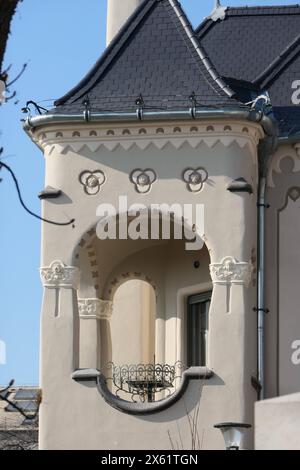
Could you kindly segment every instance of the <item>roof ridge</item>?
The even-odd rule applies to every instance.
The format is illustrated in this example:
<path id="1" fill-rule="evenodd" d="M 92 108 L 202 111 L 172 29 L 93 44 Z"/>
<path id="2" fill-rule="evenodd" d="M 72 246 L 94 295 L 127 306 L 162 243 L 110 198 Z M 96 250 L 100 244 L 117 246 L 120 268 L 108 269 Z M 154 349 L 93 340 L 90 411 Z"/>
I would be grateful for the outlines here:
<path id="1" fill-rule="evenodd" d="M 256 85 L 260 85 L 265 86 L 268 82 L 268 78 L 275 70 L 277 68 L 281 69 L 285 64 L 285 60 L 292 54 L 300 43 L 300 34 L 295 37 L 293 41 L 287 46 L 283 50 L 266 68 L 266 69 L 257 76 L 253 82 Z M 291 59 L 292 61 L 292 56 Z"/>
<path id="2" fill-rule="evenodd" d="M 300 15 L 300 4 L 292 4 L 288 5 L 273 5 L 265 6 L 267 5 L 247 6 L 228 6 L 226 10 L 226 14 L 225 21 L 228 16 L 234 17 L 235 16 L 254 16 L 285 15 L 289 15 L 296 14 L 286 10 L 292 9 L 299 10 Z M 205 17 L 201 23 L 195 28 L 195 32 L 197 36 L 205 34 L 210 27 L 217 23 L 209 17 Z M 282 10 L 279 12 L 275 10 Z M 257 13 L 258 10 L 261 13 Z"/>
<path id="3" fill-rule="evenodd" d="M 201 45 L 197 37 L 196 33 L 188 19 L 178 0 L 168 0 L 170 5 L 172 6 L 186 33 L 188 38 L 193 46 L 197 54 L 205 68 L 213 80 L 217 85 L 228 97 L 233 98 L 235 93 L 231 88 L 225 81 L 217 71 L 215 67 L 207 54 L 204 49 Z"/>
<path id="4" fill-rule="evenodd" d="M 300 11 L 300 5 L 298 4 L 291 4 L 289 5 L 258 5 L 246 6 L 248 5 L 240 6 L 228 6 L 226 12 L 227 13 L 231 13 L 231 15 L 233 11 L 241 11 L 245 12 L 246 11 L 250 13 L 255 10 L 263 11 L 264 10 L 282 10 L 299 9 Z M 291 14 L 290 12 L 286 12 L 285 14 Z M 283 13 L 279 13 L 277 14 L 281 14 Z"/>

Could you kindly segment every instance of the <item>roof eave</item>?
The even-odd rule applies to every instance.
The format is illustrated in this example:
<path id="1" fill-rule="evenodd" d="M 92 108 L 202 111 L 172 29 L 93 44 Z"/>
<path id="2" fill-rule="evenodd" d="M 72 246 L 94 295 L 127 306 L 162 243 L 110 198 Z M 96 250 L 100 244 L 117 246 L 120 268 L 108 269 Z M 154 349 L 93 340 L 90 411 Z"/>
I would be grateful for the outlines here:
<path id="1" fill-rule="evenodd" d="M 278 135 L 277 128 L 277 123 L 271 115 L 267 115 L 260 110 L 239 106 L 241 107 L 235 107 L 215 109 L 213 108 L 187 109 L 176 111 L 158 111 L 160 112 L 145 111 L 142 113 L 116 113 L 90 114 L 88 122 L 85 114 L 69 115 L 51 115 L 47 114 L 28 118 L 24 123 L 24 131 L 31 137 L 37 128 L 59 124 L 63 125 L 78 124 L 90 124 L 120 122 L 142 122 L 146 121 L 150 122 L 167 121 L 171 120 L 176 121 L 188 120 L 192 121 L 199 120 L 243 120 L 255 123 L 261 125 L 266 135 L 274 137 Z"/>

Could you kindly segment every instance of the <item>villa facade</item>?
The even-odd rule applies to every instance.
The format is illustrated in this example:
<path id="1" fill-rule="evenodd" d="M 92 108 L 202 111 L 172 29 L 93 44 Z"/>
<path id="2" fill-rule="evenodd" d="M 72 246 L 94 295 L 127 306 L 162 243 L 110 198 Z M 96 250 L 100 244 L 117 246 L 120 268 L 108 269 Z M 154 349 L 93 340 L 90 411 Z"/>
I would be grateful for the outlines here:
<path id="1" fill-rule="evenodd" d="M 300 196 L 300 6 L 224 8 L 218 4 L 210 16 L 194 30 L 177 0 L 121 0 L 109 0 L 107 49 L 86 77 L 46 113 L 28 117 L 24 129 L 44 154 L 46 165 L 45 188 L 41 195 L 44 219 L 64 222 L 67 214 L 73 221 L 67 226 L 43 223 L 41 273 L 44 290 L 41 324 L 41 366 L 40 449 L 171 449 L 172 443 L 180 442 L 180 448 L 189 449 L 193 440 L 200 449 L 224 449 L 222 435 L 215 425 L 224 422 L 252 424 L 245 436 L 243 448 L 254 448 L 254 410 L 256 401 L 300 392 L 300 331 L 299 304 L 300 253 L 298 247 L 300 228 L 299 208 Z M 196 440 L 191 434 L 190 419 L 195 425 Z"/>

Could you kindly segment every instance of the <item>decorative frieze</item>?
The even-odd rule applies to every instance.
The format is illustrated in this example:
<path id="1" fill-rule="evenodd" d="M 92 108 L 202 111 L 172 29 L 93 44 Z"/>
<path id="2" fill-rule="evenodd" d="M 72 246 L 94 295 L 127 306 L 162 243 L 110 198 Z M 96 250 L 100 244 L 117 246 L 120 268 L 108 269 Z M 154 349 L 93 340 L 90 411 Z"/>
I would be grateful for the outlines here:
<path id="1" fill-rule="evenodd" d="M 66 266 L 62 261 L 56 260 L 51 263 L 49 267 L 41 267 L 40 272 L 41 280 L 44 287 L 51 288 L 61 288 L 59 287 L 78 289 L 80 280 L 80 270 L 76 267 L 70 266 Z"/>
<path id="2" fill-rule="evenodd" d="M 102 319 L 109 320 L 112 314 L 113 310 L 113 302 L 99 299 L 78 299 L 78 306 L 80 318 L 85 319 L 94 319 L 98 320 Z"/>
<path id="3" fill-rule="evenodd" d="M 132 124 L 127 127 L 121 126 L 110 127 L 102 125 L 91 127 L 77 125 L 76 130 L 56 128 L 42 131 L 34 138 L 37 145 L 44 150 L 45 155 L 49 156 L 54 152 L 63 155 L 71 151 L 78 153 L 86 147 L 94 153 L 102 149 L 113 151 L 119 147 L 126 151 L 137 146 L 142 151 L 153 145 L 160 150 L 171 144 L 176 150 L 186 144 L 195 149 L 203 143 L 210 149 L 219 143 L 227 147 L 236 144 L 243 149 L 248 145 L 255 152 L 259 141 L 263 134 L 259 126 L 255 124 L 247 125 L 235 122 L 214 124 L 196 122 L 198 123 L 193 124 L 179 123 L 175 126 L 165 124 L 158 127 L 149 125 L 142 127 Z"/>
<path id="4" fill-rule="evenodd" d="M 224 258 L 220 263 L 214 263 L 210 265 L 210 272 L 212 280 L 214 284 L 224 284 L 228 285 L 233 284 L 239 284 L 244 285 L 248 287 L 250 285 L 254 268 L 251 262 L 239 262 L 234 258 L 229 256 Z"/>

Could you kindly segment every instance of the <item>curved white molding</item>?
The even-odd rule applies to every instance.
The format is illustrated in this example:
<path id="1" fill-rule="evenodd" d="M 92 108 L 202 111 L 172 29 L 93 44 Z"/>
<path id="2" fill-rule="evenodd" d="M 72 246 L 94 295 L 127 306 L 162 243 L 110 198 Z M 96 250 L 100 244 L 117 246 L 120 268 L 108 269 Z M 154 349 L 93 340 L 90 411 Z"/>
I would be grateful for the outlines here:
<path id="1" fill-rule="evenodd" d="M 94 319 L 98 320 L 103 319 L 108 320 L 111 318 L 113 310 L 113 301 L 107 301 L 99 299 L 78 299 L 79 316 L 83 319 Z"/>
<path id="2" fill-rule="evenodd" d="M 273 157 L 271 161 L 268 173 L 268 186 L 273 188 L 275 187 L 274 178 L 274 173 L 278 174 L 282 173 L 281 165 L 282 159 L 289 158 L 293 160 L 294 166 L 292 172 L 295 173 L 300 171 L 300 144 L 297 144 L 293 146 L 289 146 L 279 147 L 279 148 Z"/>
<path id="3" fill-rule="evenodd" d="M 56 260 L 51 263 L 49 267 L 41 267 L 40 272 L 41 280 L 44 287 L 51 288 L 57 288 L 61 287 L 68 288 L 78 289 L 80 280 L 80 272 L 79 268 L 71 266 L 66 266 L 62 261 Z"/>
<path id="4" fill-rule="evenodd" d="M 248 287 L 250 285 L 254 268 L 251 262 L 239 262 L 234 258 L 229 256 L 222 259 L 221 263 L 214 263 L 210 265 L 210 272 L 212 280 L 214 284 L 224 284 L 228 285 L 233 284 L 239 284 L 244 285 Z"/>
<path id="5" fill-rule="evenodd" d="M 210 380 L 214 375 L 213 371 L 205 367 L 191 367 L 183 372 L 182 379 L 178 389 L 169 396 L 156 402 L 137 403 L 133 403 L 120 398 L 112 393 L 107 386 L 107 380 L 99 370 L 93 369 L 85 369 L 75 370 L 72 375 L 72 379 L 79 383 L 94 382 L 97 386 L 99 392 L 107 404 L 121 412 L 132 415 L 147 415 L 157 413 L 166 410 L 175 404 L 184 396 L 191 381 L 202 380 Z"/>

